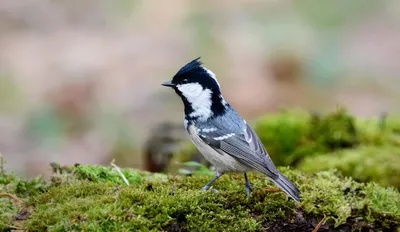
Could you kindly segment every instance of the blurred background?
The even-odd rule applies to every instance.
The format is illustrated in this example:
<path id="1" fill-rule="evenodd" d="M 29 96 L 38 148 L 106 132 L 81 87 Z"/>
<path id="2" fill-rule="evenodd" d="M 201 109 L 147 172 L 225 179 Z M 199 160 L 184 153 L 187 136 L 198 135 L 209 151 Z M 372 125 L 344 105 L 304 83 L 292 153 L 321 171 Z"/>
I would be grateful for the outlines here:
<path id="1" fill-rule="evenodd" d="M 400 80 L 400 2 L 396 0 L 377 1 L 367 0 L 331 0 L 327 1 L 309 0 L 297 1 L 259 0 L 217 1 L 171 0 L 167 3 L 151 0 L 84 0 L 27 0 L 23 1 L 1 0 L 0 5 L 0 151 L 7 162 L 5 168 L 26 176 L 49 173 L 49 162 L 56 162 L 66 165 L 75 164 L 109 164 L 113 158 L 122 167 L 146 168 L 146 154 L 149 141 L 155 130 L 167 130 L 171 139 L 184 140 L 182 103 L 172 90 L 161 87 L 160 83 L 171 79 L 181 66 L 201 55 L 205 65 L 217 75 L 226 99 L 250 122 L 261 116 L 287 108 L 300 108 L 319 113 L 330 112 L 340 104 L 358 117 L 377 117 L 383 113 L 400 114 Z M 176 127 L 166 128 L 165 122 L 176 123 Z"/>

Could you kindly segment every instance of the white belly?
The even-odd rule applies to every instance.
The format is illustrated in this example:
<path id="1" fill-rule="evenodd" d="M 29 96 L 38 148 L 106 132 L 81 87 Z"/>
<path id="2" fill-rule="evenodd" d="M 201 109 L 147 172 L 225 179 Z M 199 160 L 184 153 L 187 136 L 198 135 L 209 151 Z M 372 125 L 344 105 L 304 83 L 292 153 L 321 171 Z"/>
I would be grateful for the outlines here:
<path id="1" fill-rule="evenodd" d="M 245 172 L 251 170 L 251 168 L 241 163 L 236 159 L 229 155 L 223 152 L 218 152 L 211 147 L 204 143 L 202 139 L 198 135 L 195 128 L 191 125 L 189 128 L 189 134 L 193 142 L 203 156 L 215 167 L 217 171 L 222 172 Z"/>

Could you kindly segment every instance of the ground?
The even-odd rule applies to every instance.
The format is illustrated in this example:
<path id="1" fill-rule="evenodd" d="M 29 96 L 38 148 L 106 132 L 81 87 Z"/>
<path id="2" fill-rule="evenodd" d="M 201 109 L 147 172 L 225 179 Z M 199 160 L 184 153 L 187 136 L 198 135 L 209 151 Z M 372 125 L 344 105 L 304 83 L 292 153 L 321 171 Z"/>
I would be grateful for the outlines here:
<path id="1" fill-rule="evenodd" d="M 0 200 L 2 211 L 0 211 L 0 229 L 5 231 L 13 229 L 23 229 L 29 231 L 69 231 L 73 230 L 96 231 L 194 231 L 313 231 L 317 224 L 323 220 L 319 231 L 395 231 L 400 224 L 400 194 L 395 188 L 385 188 L 373 183 L 359 183 L 334 171 L 324 171 L 313 174 L 307 174 L 286 168 L 280 170 L 298 185 L 302 193 L 302 204 L 297 204 L 279 191 L 260 174 L 251 173 L 249 176 L 255 190 L 248 199 L 244 190 L 244 181 L 241 174 L 224 175 L 214 186 L 219 192 L 200 192 L 201 187 L 213 177 L 207 175 L 185 176 L 177 176 L 149 173 L 132 169 L 121 169 L 130 186 L 114 168 L 110 167 L 78 165 L 74 167 L 62 168 L 53 164 L 55 173 L 50 181 L 46 182 L 40 179 L 28 181 L 3 173 L 0 180 L 6 185 L 0 190 L 18 197 L 18 201 L 3 196 Z"/>

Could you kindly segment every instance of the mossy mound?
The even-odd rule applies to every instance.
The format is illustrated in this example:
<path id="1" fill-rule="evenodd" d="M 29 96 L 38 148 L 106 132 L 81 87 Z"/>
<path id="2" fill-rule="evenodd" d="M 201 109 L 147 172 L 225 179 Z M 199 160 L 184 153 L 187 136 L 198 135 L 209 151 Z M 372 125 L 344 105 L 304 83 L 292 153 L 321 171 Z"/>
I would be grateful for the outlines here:
<path id="1" fill-rule="evenodd" d="M 254 128 L 276 165 L 281 166 L 296 166 L 305 158 L 320 154 L 332 153 L 334 155 L 336 151 L 368 145 L 379 146 L 396 146 L 400 147 L 400 120 L 396 117 L 390 116 L 367 120 L 356 119 L 343 108 L 339 109 L 326 115 L 309 114 L 303 111 L 285 111 L 278 114 L 269 115 L 259 119 L 254 124 Z"/>
<path id="2" fill-rule="evenodd" d="M 326 170 L 336 169 L 346 176 L 350 176 L 357 181 L 366 182 L 370 182 L 372 181 L 378 183 L 383 186 L 393 186 L 400 189 L 400 147 L 392 146 L 379 147 L 377 146 L 362 146 L 356 149 L 349 149 L 307 158 L 297 167 L 301 170 L 310 173 Z"/>
<path id="3" fill-rule="evenodd" d="M 359 138 L 355 120 L 347 111 L 341 108 L 336 111 L 324 116 L 316 114 L 311 114 L 301 111 L 286 111 L 279 114 L 266 116 L 260 119 L 255 123 L 254 128 L 276 165 L 288 165 L 295 166 L 303 159 L 314 154 L 345 148 L 353 147 L 359 144 Z"/>
<path id="4" fill-rule="evenodd" d="M 52 181 L 47 183 L 44 189 L 27 196 L 20 195 L 24 202 L 23 206 L 13 205 L 9 199 L 1 199 L 9 202 L 14 214 L 23 211 L 28 212 L 25 218 L 18 220 L 15 216 L 7 217 L 6 223 L 0 224 L 0 230 L 19 228 L 31 231 L 189 231 L 197 230 L 202 231 L 311 231 L 325 215 L 327 217 L 319 231 L 351 231 L 364 229 L 383 230 L 395 229 L 400 223 L 400 193 L 392 188 L 384 188 L 374 184 L 366 184 L 358 183 L 335 172 L 320 172 L 316 174 L 306 174 L 288 169 L 281 169 L 283 173 L 296 183 L 302 192 L 302 204 L 297 205 L 291 200 L 287 200 L 286 195 L 278 191 L 271 191 L 272 186 L 263 175 L 253 173 L 248 176 L 255 190 L 248 200 L 245 195 L 243 175 L 231 174 L 222 177 L 213 185 L 219 192 L 200 192 L 201 187 L 210 180 L 211 176 L 194 176 L 188 177 L 178 176 L 156 175 L 132 169 L 121 169 L 131 185 L 127 186 L 118 173 L 113 168 L 97 166 L 78 166 L 66 169 L 57 169 Z M 2 211 L 0 217 L 5 218 Z"/>

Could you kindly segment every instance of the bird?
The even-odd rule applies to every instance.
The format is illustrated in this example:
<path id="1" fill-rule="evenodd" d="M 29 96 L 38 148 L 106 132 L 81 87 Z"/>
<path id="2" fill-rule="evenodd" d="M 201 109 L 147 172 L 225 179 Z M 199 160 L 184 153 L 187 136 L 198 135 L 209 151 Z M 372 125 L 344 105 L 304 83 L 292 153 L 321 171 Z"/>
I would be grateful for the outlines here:
<path id="1" fill-rule="evenodd" d="M 205 191 L 209 190 L 216 180 L 226 173 L 243 173 L 245 181 L 244 188 L 248 198 L 253 189 L 251 184 L 247 176 L 247 172 L 256 171 L 266 175 L 268 179 L 274 183 L 297 203 L 301 202 L 299 189 L 286 177 L 282 173 L 278 171 L 256 133 L 231 105 L 223 98 L 221 91 L 221 87 L 214 73 L 203 65 L 199 57 L 186 64 L 173 76 L 172 80 L 162 83 L 162 85 L 173 89 L 183 102 L 184 106 L 184 126 L 192 141 L 200 152 L 215 168 L 217 175 L 200 190 Z"/>

